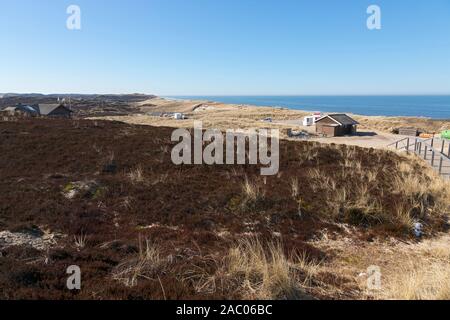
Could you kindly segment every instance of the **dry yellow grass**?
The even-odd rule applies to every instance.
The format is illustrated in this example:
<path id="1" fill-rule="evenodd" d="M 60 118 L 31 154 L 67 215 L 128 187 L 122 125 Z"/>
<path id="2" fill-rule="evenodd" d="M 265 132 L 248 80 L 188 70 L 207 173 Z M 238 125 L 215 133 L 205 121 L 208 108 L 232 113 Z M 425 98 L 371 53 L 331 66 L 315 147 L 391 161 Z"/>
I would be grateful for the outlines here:
<path id="1" fill-rule="evenodd" d="M 245 179 L 242 186 L 242 189 L 244 196 L 245 201 L 255 203 L 265 198 L 265 192 L 263 186 L 257 180 L 253 181 L 245 177 Z"/>
<path id="2" fill-rule="evenodd" d="M 226 263 L 228 273 L 233 277 L 240 279 L 240 290 L 242 290 L 244 298 L 255 299 L 296 299 L 305 298 L 305 296 L 303 288 L 307 283 L 314 270 L 314 265 L 306 261 L 305 257 L 293 257 L 291 262 L 285 255 L 279 243 L 272 243 L 267 246 L 267 251 L 258 240 L 246 240 L 240 242 L 237 247 L 231 248 Z M 298 274 L 298 270 L 306 272 L 307 276 L 301 280 Z"/>
<path id="3" fill-rule="evenodd" d="M 228 253 L 222 260 L 217 262 L 218 268 L 214 274 L 203 274 L 192 277 L 196 279 L 194 286 L 198 291 L 211 293 L 217 291 L 232 293 L 244 299 L 256 300 L 279 299 L 310 299 L 306 292 L 311 279 L 317 271 L 320 265 L 307 261 L 306 256 L 295 256 L 288 257 L 283 253 L 282 245 L 278 242 L 264 245 L 256 239 L 246 239 L 240 241 L 237 245 L 231 248 Z"/>
<path id="4" fill-rule="evenodd" d="M 266 201 L 265 178 L 259 179 L 249 179 L 246 175 L 241 185 L 241 194 L 232 198 L 229 203 L 228 206 L 229 209 L 237 213 L 259 212 L 259 211 Z"/>
<path id="5" fill-rule="evenodd" d="M 313 168 L 308 171 L 309 181 L 314 191 L 328 194 L 327 206 L 330 210 L 321 213 L 350 223 L 367 225 L 384 224 L 400 231 L 411 232 L 415 223 L 422 221 L 443 221 L 450 210 L 450 183 L 440 177 L 415 156 L 400 154 L 391 156 L 399 159 L 395 171 L 388 170 L 386 165 L 366 167 L 360 159 L 355 158 L 356 152 L 354 146 L 330 146 L 321 145 L 307 147 L 306 154 L 315 154 L 319 148 L 329 148 L 329 152 L 335 152 L 336 156 L 341 158 L 341 169 L 333 172 L 325 172 L 319 168 Z M 396 208 L 388 207 L 380 199 L 388 194 L 393 194 L 398 200 Z M 389 151 L 374 151 L 373 157 L 378 157 Z M 349 183 L 340 184 L 336 181 L 349 181 Z M 384 182 L 379 181 L 380 176 Z"/>
<path id="6" fill-rule="evenodd" d="M 298 177 L 297 179 L 296 177 L 291 179 L 291 192 L 292 198 L 296 200 L 298 196 L 299 192 L 299 186 Z"/>
<path id="7" fill-rule="evenodd" d="M 428 261 L 429 262 L 415 262 L 412 260 L 405 263 L 405 266 L 399 270 L 397 276 L 393 276 L 389 278 L 385 288 L 379 297 L 385 299 L 408 300 L 450 300 L 450 265 L 446 264 Z"/>
<path id="8" fill-rule="evenodd" d="M 87 235 L 82 232 L 81 231 L 80 235 L 74 236 L 74 245 L 78 252 L 85 248 L 87 241 Z"/>
<path id="9" fill-rule="evenodd" d="M 137 285 L 139 279 L 154 279 L 158 277 L 158 274 L 164 270 L 168 263 L 167 259 L 162 257 L 158 248 L 156 245 L 146 241 L 144 246 L 140 240 L 139 251 L 136 257 L 133 258 L 119 264 L 113 271 L 113 279 L 119 281 L 125 285 L 131 287 Z"/>
<path id="10" fill-rule="evenodd" d="M 405 117 L 395 117 L 373 116 L 363 116 L 355 115 L 354 118 L 360 123 L 362 128 L 373 129 L 375 128 L 381 131 L 388 132 L 392 132 L 393 129 L 401 127 L 415 127 L 420 129 L 426 132 L 433 133 L 439 133 L 444 130 L 448 129 L 450 126 L 450 121 L 446 120 L 437 120 L 425 118 Z"/>
<path id="11" fill-rule="evenodd" d="M 136 183 L 135 184 L 144 182 L 144 175 L 142 167 L 139 166 L 134 169 L 130 171 L 127 175 L 127 176 L 131 181 L 132 183 Z"/>
<path id="12" fill-rule="evenodd" d="M 391 271 L 385 275 L 385 283 L 381 290 L 376 296 L 381 299 L 420 300 L 450 300 L 450 238 L 447 236 L 437 240 L 430 240 L 413 247 L 414 251 L 410 253 Z"/>
<path id="13" fill-rule="evenodd" d="M 398 241 L 394 239 L 386 240 L 376 240 L 370 243 L 360 240 L 351 239 L 351 235 L 356 230 L 348 229 L 348 236 L 342 236 L 338 238 L 329 237 L 325 230 L 320 239 L 312 240 L 311 244 L 325 251 L 333 251 L 335 254 L 334 258 L 323 262 L 319 267 L 322 272 L 328 271 L 346 278 L 348 282 L 356 284 L 359 289 L 355 289 L 350 295 L 350 299 L 415 300 L 450 300 L 450 234 L 442 234 L 432 239 L 428 239 L 418 243 Z M 368 286 L 368 269 L 372 266 L 376 266 L 381 271 L 380 288 L 373 288 Z M 338 297 L 342 295 L 346 296 L 350 293 L 339 288 L 325 287 L 320 289 L 326 294 Z"/>
<path id="14" fill-rule="evenodd" d="M 401 196 L 408 201 L 399 203 L 399 216 L 410 224 L 414 214 L 414 219 L 421 219 L 427 216 L 433 216 L 446 218 L 450 209 L 450 182 L 440 177 L 432 169 L 427 167 L 416 157 L 412 155 L 405 155 L 402 162 L 397 165 L 398 171 L 397 176 L 393 183 L 390 191 L 394 194 L 403 195 Z M 419 168 L 424 174 L 419 176 L 414 168 Z"/>

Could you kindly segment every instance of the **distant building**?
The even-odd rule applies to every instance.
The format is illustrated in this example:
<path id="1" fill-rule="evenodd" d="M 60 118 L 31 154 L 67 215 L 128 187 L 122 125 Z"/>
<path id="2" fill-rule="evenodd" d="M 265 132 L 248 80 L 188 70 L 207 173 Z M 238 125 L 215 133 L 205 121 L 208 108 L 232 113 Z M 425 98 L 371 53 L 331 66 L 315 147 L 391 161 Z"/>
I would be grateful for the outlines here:
<path id="1" fill-rule="evenodd" d="M 176 120 L 183 120 L 188 118 L 182 113 L 172 112 L 151 112 L 146 114 L 155 117 L 168 118 L 172 118 Z"/>
<path id="2" fill-rule="evenodd" d="M 181 120 L 185 119 L 185 118 L 184 114 L 180 113 L 174 113 L 173 116 L 173 118 L 177 120 Z"/>
<path id="3" fill-rule="evenodd" d="M 415 137 L 419 135 L 419 130 L 417 128 L 411 127 L 403 127 L 398 129 L 398 133 L 401 135 L 409 136 L 413 136 Z"/>
<path id="4" fill-rule="evenodd" d="M 31 105 L 19 104 L 13 107 L 7 107 L 1 111 L 10 115 L 35 116 L 56 117 L 69 118 L 73 112 L 61 104 L 41 104 Z"/>
<path id="5" fill-rule="evenodd" d="M 350 117 L 345 114 L 331 114 L 320 118 L 316 122 L 316 132 L 325 136 L 330 137 L 348 135 L 356 134 L 357 130 L 357 126 L 359 123 Z"/>
<path id="6" fill-rule="evenodd" d="M 40 104 L 35 107 L 38 111 L 39 115 L 49 117 L 58 117 L 69 118 L 73 112 L 62 104 Z"/>
<path id="7" fill-rule="evenodd" d="M 37 110 L 32 106 L 28 105 L 18 104 L 17 106 L 13 107 L 8 107 L 2 110 L 3 113 L 6 113 L 10 115 L 14 115 L 31 116 L 38 116 L 39 114 Z"/>

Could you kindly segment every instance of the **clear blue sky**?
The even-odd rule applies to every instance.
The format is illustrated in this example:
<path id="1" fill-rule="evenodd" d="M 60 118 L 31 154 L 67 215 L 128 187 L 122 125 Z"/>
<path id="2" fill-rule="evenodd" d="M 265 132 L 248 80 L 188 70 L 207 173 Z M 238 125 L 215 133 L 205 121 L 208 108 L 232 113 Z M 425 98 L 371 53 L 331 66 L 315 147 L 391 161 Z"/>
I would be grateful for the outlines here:
<path id="1" fill-rule="evenodd" d="M 336 94 L 450 94 L 450 0 L 344 0 L 146 0 L 0 0 L 0 92 L 87 93 L 124 93 L 139 92 L 166 95 L 258 95 L 291 94 L 307 95 Z M 70 32 L 66 27 L 66 8 L 72 4 L 80 5 L 82 12 L 82 30 Z M 366 9 L 371 4 L 378 4 L 382 10 L 382 28 L 379 32 L 366 29 Z"/>

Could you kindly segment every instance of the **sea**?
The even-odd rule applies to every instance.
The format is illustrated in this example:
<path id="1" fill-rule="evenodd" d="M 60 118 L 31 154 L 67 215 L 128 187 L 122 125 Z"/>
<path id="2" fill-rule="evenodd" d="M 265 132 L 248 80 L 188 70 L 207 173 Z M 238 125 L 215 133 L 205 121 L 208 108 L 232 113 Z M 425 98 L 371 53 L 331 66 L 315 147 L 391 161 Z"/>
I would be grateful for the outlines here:
<path id="1" fill-rule="evenodd" d="M 224 103 L 261 106 L 281 107 L 291 109 L 313 111 L 319 111 L 329 113 L 351 113 L 360 115 L 377 116 L 396 116 L 423 117 L 437 119 L 450 119 L 450 95 L 421 95 L 414 96 L 409 96 L 172 96 L 166 98 L 196 100 L 205 100 Z"/>

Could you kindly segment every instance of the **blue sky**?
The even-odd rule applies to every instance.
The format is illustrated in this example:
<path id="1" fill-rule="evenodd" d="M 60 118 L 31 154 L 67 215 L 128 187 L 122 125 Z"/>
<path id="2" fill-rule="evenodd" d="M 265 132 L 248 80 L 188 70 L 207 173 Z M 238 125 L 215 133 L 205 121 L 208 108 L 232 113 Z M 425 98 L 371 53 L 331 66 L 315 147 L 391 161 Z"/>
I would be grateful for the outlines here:
<path id="1" fill-rule="evenodd" d="M 126 93 L 139 92 L 163 95 L 285 95 L 384 94 L 450 94 L 450 0 L 409 1 L 403 0 L 313 0 L 121 0 L 0 0 L 0 92 L 87 93 Z M 80 5 L 82 13 L 82 30 L 72 32 L 66 28 L 66 8 L 72 4 Z M 380 5 L 382 12 L 382 29 L 374 31 L 366 28 L 367 7 L 372 4 Z"/>

